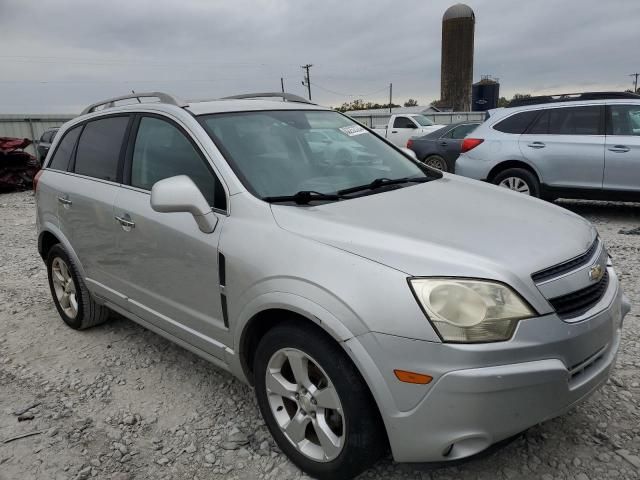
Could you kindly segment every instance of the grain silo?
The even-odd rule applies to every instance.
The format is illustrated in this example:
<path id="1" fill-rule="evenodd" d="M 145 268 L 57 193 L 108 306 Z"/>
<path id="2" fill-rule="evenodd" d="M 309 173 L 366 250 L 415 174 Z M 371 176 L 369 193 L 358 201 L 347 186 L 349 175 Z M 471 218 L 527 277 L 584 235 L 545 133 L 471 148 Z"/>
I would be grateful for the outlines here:
<path id="1" fill-rule="evenodd" d="M 473 78 L 474 37 L 475 21 L 475 14 L 469 6 L 462 4 L 456 4 L 447 9 L 443 16 L 442 35 L 441 84 L 441 104 L 455 111 L 471 111 L 471 91 Z"/>

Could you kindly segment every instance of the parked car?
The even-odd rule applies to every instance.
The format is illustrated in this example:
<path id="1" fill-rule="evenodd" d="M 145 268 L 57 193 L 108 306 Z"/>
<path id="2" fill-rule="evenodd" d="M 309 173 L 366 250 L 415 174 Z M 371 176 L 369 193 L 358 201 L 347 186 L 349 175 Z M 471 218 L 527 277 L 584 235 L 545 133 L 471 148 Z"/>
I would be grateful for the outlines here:
<path id="1" fill-rule="evenodd" d="M 37 157 L 38 161 L 42 164 L 50 148 L 54 138 L 59 129 L 60 128 L 53 128 L 45 130 L 37 143 Z"/>
<path id="2" fill-rule="evenodd" d="M 407 142 L 410 137 L 423 135 L 435 131 L 444 125 L 438 125 L 423 115 L 419 114 L 394 114 L 390 116 L 387 124 L 382 126 L 374 126 L 372 130 L 398 147 L 405 147 Z"/>
<path id="3" fill-rule="evenodd" d="M 461 122 L 448 125 L 426 135 L 419 137 L 412 137 L 407 142 L 406 147 L 414 151 L 417 159 L 434 168 L 447 172 L 453 172 L 455 167 L 455 162 L 460 153 L 461 149 L 462 140 L 480 124 L 480 122 Z"/>
<path id="4" fill-rule="evenodd" d="M 562 197 L 575 198 L 640 200 L 640 94 L 598 92 L 554 97 L 533 97 L 511 107 L 491 110 L 489 119 L 475 130 L 472 138 L 467 137 L 462 143 L 462 153 L 456 163 L 456 174 L 486 181 L 530 195 L 550 199 Z"/>
<path id="5" fill-rule="evenodd" d="M 519 194 L 428 168 L 345 116 L 285 93 L 286 102 L 250 98 L 272 96 L 266 93 L 188 104 L 162 92 L 113 98 L 93 105 L 62 127 L 36 183 L 38 250 L 46 264 L 51 294 L 59 315 L 70 328 L 84 329 L 106 321 L 111 309 L 192 351 L 255 387 L 258 406 L 280 449 L 305 472 L 322 479 L 351 478 L 366 468 L 390 448 L 396 462 L 453 461 L 474 454 L 501 440 L 566 411 L 590 395 L 609 378 L 620 342 L 622 320 L 630 309 L 606 249 L 592 225 L 576 214 Z M 312 156 L 307 137 L 316 130 L 330 130 L 365 149 L 371 160 L 354 167 L 329 163 Z M 112 106 L 149 96 L 160 101 Z"/>

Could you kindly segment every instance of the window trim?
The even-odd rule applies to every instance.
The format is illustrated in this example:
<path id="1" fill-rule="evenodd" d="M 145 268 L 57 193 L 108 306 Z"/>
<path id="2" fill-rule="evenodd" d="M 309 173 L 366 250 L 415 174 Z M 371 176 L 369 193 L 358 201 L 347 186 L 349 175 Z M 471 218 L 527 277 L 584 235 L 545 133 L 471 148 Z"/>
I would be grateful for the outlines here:
<path id="1" fill-rule="evenodd" d="M 226 184 L 211 165 L 207 156 L 202 150 L 190 132 L 171 117 L 159 113 L 141 112 L 135 112 L 130 127 L 126 144 L 125 152 L 123 158 L 122 169 L 121 186 L 129 188 L 141 192 L 149 193 L 152 191 L 131 185 L 131 178 L 133 154 L 138 133 L 141 121 L 143 117 L 155 118 L 166 122 L 173 126 L 185 136 L 196 152 L 205 166 L 222 187 L 225 197 L 226 209 L 221 209 L 210 204 L 213 211 L 228 216 L 230 208 L 229 195 Z"/>
<path id="2" fill-rule="evenodd" d="M 593 137 L 605 135 L 606 130 L 605 113 L 605 104 L 589 104 L 587 105 L 575 105 L 551 106 L 546 108 L 540 109 L 538 114 L 532 122 L 528 126 L 523 133 L 523 135 L 542 135 L 565 136 L 586 136 Z M 578 134 L 560 133 L 562 134 L 554 133 L 530 133 L 530 131 L 533 126 L 540 118 L 544 114 L 552 110 L 586 108 L 591 108 L 596 106 L 600 111 L 598 123 L 598 133 L 594 134 Z"/>

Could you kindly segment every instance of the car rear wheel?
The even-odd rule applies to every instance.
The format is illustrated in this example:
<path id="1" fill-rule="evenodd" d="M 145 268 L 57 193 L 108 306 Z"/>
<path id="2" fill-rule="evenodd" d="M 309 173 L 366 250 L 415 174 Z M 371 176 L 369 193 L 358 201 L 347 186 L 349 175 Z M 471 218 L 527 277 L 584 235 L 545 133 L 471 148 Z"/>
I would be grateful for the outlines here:
<path id="1" fill-rule="evenodd" d="M 57 244 L 52 247 L 47 256 L 47 270 L 50 289 L 57 310 L 65 323 L 73 329 L 85 329 L 102 323 L 108 319 L 109 310 L 105 307 L 96 303 L 91 296 L 75 265 L 61 245 Z"/>
<path id="2" fill-rule="evenodd" d="M 259 343 L 254 360 L 255 387 L 259 407 L 269 429 L 282 451 L 305 472 L 319 479 L 352 478 L 368 467 L 385 452 L 386 438 L 377 408 L 367 387 L 347 355 L 333 340 L 314 330 L 288 322 L 279 325 L 267 333 Z"/>
<path id="3" fill-rule="evenodd" d="M 529 196 L 540 197 L 540 184 L 536 176 L 529 171 L 521 168 L 510 168 L 496 175 L 492 183 L 502 187 L 522 193 Z"/>
<path id="4" fill-rule="evenodd" d="M 430 155 L 424 159 L 424 163 L 428 166 L 432 167 L 445 172 L 448 172 L 448 166 L 446 162 L 443 158 L 438 155 Z"/>

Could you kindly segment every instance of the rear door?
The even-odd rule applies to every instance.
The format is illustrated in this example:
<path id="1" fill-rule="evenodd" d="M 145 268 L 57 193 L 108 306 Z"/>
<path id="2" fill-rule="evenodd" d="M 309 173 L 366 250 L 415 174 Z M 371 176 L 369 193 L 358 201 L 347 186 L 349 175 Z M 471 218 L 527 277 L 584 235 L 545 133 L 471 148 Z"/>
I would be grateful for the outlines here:
<path id="1" fill-rule="evenodd" d="M 556 107 L 543 110 L 519 139 L 519 146 L 523 156 L 540 171 L 542 183 L 552 187 L 594 189 L 601 190 L 604 171 L 604 105 L 591 105 L 586 106 Z"/>
<path id="2" fill-rule="evenodd" d="M 71 162 L 71 177 L 60 188 L 58 199 L 60 206 L 58 210 L 61 230 L 70 241 L 84 269 L 87 283 L 90 289 L 107 298 L 113 298 L 107 286 L 111 283 L 109 275 L 113 262 L 118 262 L 120 258 L 115 248 L 113 205 L 118 189 L 120 164 L 123 158 L 125 141 L 131 117 L 127 115 L 116 115 L 91 120 L 83 125 Z"/>
<path id="3" fill-rule="evenodd" d="M 388 135 L 388 139 L 395 145 L 401 147 L 405 147 L 407 142 L 411 136 L 415 135 L 418 128 L 418 126 L 409 116 L 397 115 L 393 121 L 393 125 Z"/>
<path id="4" fill-rule="evenodd" d="M 224 342 L 229 342 L 228 329 L 223 311 L 223 295 L 218 267 L 218 244 L 226 215 L 226 195 L 221 183 L 196 142 L 182 127 L 162 115 L 139 115 L 133 130 L 124 168 L 124 183 L 116 199 L 114 214 L 120 221 L 115 230 L 119 261 L 114 263 L 114 279 L 116 287 L 127 299 L 127 309 L 152 324 L 218 357 L 224 357 Z M 153 210 L 150 204 L 150 192 L 153 184 L 160 180 L 177 175 L 188 175 L 199 188 L 216 212 L 218 223 L 213 233 L 208 234 L 201 232 L 190 213 L 160 213 Z"/>
<path id="5" fill-rule="evenodd" d="M 453 128 L 438 140 L 439 146 L 443 156 L 450 162 L 452 162 L 456 160 L 460 153 L 462 140 L 477 127 L 477 124 L 462 124 Z"/>
<path id="6" fill-rule="evenodd" d="M 605 155 L 605 170 L 603 188 L 607 190 L 630 191 L 640 192 L 640 105 L 627 105 L 614 104 L 607 106 L 607 131 Z"/>

